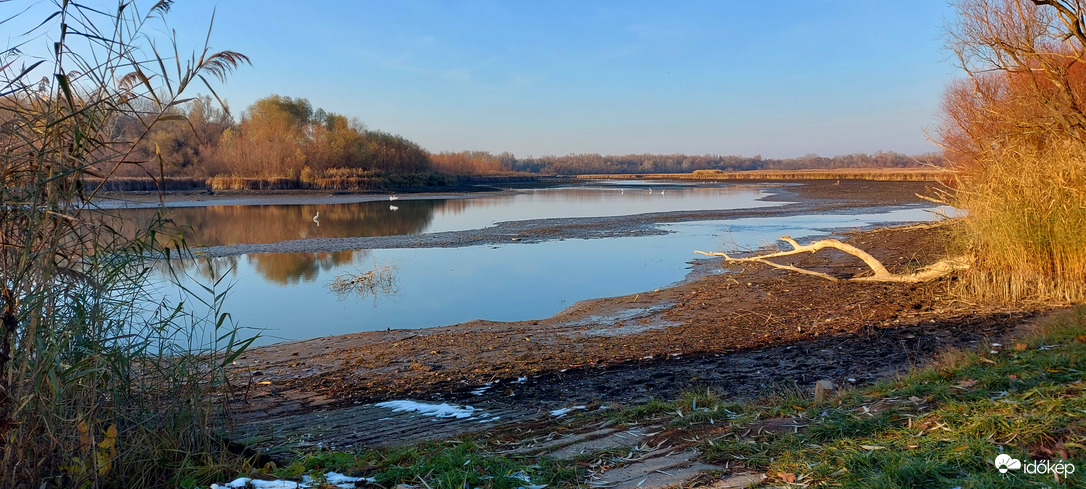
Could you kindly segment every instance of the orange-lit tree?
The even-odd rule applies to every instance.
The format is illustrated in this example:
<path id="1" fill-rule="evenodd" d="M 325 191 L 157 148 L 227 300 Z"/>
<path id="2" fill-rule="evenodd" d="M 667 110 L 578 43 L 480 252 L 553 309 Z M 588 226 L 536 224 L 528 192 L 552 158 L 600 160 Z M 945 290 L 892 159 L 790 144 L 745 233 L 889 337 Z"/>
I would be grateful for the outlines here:
<path id="1" fill-rule="evenodd" d="M 963 242 L 977 263 L 966 282 L 977 295 L 1009 300 L 1030 299 L 1074 301 L 1086 299 L 1086 254 L 1080 240 L 1086 233 L 1086 39 L 1083 2 L 1066 0 L 964 0 L 958 3 L 959 21 L 951 30 L 950 45 L 967 77 L 948 86 L 943 103 L 943 120 L 938 135 L 949 162 L 959 171 L 955 188 L 949 195 L 952 202 L 970 213 L 963 223 Z"/>

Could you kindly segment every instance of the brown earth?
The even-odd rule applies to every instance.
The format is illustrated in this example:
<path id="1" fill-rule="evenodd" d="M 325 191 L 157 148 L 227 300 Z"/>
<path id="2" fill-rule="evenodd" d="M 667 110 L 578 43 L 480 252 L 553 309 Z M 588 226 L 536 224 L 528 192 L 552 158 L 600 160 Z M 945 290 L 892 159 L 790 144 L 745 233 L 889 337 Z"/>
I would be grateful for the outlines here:
<path id="1" fill-rule="evenodd" d="M 266 346 L 245 353 L 232 373 L 237 392 L 235 405 L 242 414 L 242 438 L 269 445 L 293 442 L 273 433 L 313 433 L 313 420 L 320 415 L 331 427 L 317 434 L 332 445 L 385 445 L 446 436 L 512 422 L 544 419 L 550 409 L 577 404 L 625 403 L 672 397 L 691 387 L 709 387 L 727 395 L 752 396 L 776 388 L 808 388 L 815 380 L 830 379 L 840 384 L 863 384 L 930 360 L 940 350 L 1000 341 L 1037 312 L 970 304 L 952 295 L 953 279 L 923 284 L 879 284 L 825 280 L 747 264 L 723 267 L 719 259 L 698 260 L 689 280 L 673 287 L 634 295 L 581 302 L 549 319 L 506 323 L 477 321 L 441 328 L 362 333 Z M 893 271 L 907 271 L 933 262 L 947 253 L 951 227 L 944 225 L 880 229 L 854 233 L 846 240 L 878 257 Z M 363 413 L 373 402 L 399 398 L 470 404 L 504 415 L 503 422 L 484 426 L 467 422 L 417 427 L 418 421 Z M 845 277 L 866 273 L 858 261 L 833 251 L 792 259 L 796 265 Z M 878 182 L 855 182 L 855 186 L 824 183 L 804 187 L 805 198 L 844 200 Z M 883 193 L 889 203 L 910 199 L 904 191 Z"/>

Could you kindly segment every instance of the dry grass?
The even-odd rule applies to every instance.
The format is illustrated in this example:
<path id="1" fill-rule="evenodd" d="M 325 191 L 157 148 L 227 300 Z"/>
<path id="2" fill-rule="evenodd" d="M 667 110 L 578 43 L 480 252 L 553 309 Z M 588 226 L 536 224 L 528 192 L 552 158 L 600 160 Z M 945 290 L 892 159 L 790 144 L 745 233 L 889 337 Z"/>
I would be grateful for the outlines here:
<path id="1" fill-rule="evenodd" d="M 335 168 L 318 173 L 302 171 L 301 176 L 259 177 L 219 176 L 206 178 L 184 177 L 168 177 L 162 178 L 140 177 L 110 178 L 106 180 L 90 177 L 82 179 L 85 188 L 106 191 L 147 191 L 206 190 L 221 191 L 298 190 L 341 190 L 350 191 L 383 190 L 411 188 L 444 188 L 473 185 L 520 183 L 534 181 L 536 177 L 517 174 L 504 174 L 463 176 L 442 174 L 437 172 L 403 173 L 398 174 L 375 170 L 357 170 L 342 168 Z"/>
<path id="2" fill-rule="evenodd" d="M 951 174 L 946 170 L 938 168 L 863 168 L 861 169 L 798 170 L 760 170 L 744 171 L 698 170 L 691 173 L 627 174 L 593 174 L 577 175 L 581 179 L 626 179 L 685 180 L 725 181 L 734 180 L 835 180 L 840 179 L 886 181 L 946 181 Z"/>
<path id="3" fill-rule="evenodd" d="M 182 98 L 181 91 L 195 80 L 221 78 L 247 59 L 231 51 L 193 53 L 189 68 L 167 73 L 160 59 L 145 58 L 143 26 L 167 13 L 169 5 L 162 1 L 143 14 L 131 3 L 112 14 L 83 8 L 74 2 L 57 2 L 55 12 L 25 39 L 28 43 L 54 37 L 56 58 L 38 61 L 15 50 L 3 51 L 6 63 L 0 70 L 0 243 L 0 488 L 180 487 L 190 478 L 214 473 L 225 464 L 237 464 L 237 457 L 226 454 L 218 435 L 226 419 L 225 403 L 208 395 L 224 386 L 223 368 L 247 346 L 220 307 L 225 293 L 220 282 L 192 292 L 182 304 L 165 299 L 149 278 L 153 257 L 166 253 L 159 238 L 170 230 L 160 216 L 131 235 L 122 234 L 97 208 L 96 194 L 131 161 L 133 141 L 117 141 L 108 122 L 128 117 L 141 121 L 144 138 L 157 121 L 166 120 Z M 68 35 L 45 32 L 51 25 Z M 175 48 L 171 57 L 184 58 Z M 87 178 L 99 179 L 92 187 Z"/>
<path id="4" fill-rule="evenodd" d="M 963 174 L 955 196 L 955 205 L 970 211 L 961 228 L 963 246 L 977 257 L 977 263 L 963 284 L 969 294 L 981 298 L 1012 301 L 1035 300 L 1072 303 L 1086 300 L 1086 245 L 1082 242 L 1086 234 L 1086 143 L 1041 146 L 1023 143 L 1005 146 L 998 154 L 986 155 L 974 171 Z"/>
<path id="5" fill-rule="evenodd" d="M 191 190 L 205 188 L 206 183 L 204 178 L 178 177 L 153 178 L 147 177 L 114 177 L 106 179 L 90 177 L 82 179 L 84 186 L 90 189 L 99 189 L 103 191 L 150 191 L 173 190 Z"/>

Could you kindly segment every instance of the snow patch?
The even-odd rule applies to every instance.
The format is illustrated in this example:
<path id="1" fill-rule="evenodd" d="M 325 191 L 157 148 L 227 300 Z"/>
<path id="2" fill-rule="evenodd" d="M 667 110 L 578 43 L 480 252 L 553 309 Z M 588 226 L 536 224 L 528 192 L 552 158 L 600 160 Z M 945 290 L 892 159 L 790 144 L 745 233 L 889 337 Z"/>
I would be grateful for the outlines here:
<path id="1" fill-rule="evenodd" d="M 395 412 L 416 412 L 424 416 L 432 416 L 438 418 L 455 418 L 460 419 L 471 418 L 479 410 L 470 406 L 460 406 L 446 403 L 438 404 L 431 404 L 408 400 L 396 400 L 377 403 L 374 406 L 387 408 L 391 409 Z"/>
<path id="2" fill-rule="evenodd" d="M 583 410 L 587 407 L 583 405 L 578 405 L 580 406 L 575 406 L 553 410 L 550 412 L 552 416 L 557 417 L 562 417 L 571 412 L 575 410 Z"/>
<path id="3" fill-rule="evenodd" d="M 522 472 L 515 472 L 517 473 L 509 474 L 507 477 L 519 480 L 527 484 L 518 487 L 517 489 L 543 489 L 547 487 L 546 483 L 541 485 L 532 484 L 530 479 L 527 475 Z"/>
<path id="4" fill-rule="evenodd" d="M 351 477 L 335 472 L 329 472 L 325 474 L 326 483 L 320 483 L 308 476 L 304 476 L 301 483 L 292 481 L 280 480 L 268 481 L 243 477 L 222 485 L 216 484 L 211 484 L 210 489 L 242 489 L 250 487 L 254 489 L 301 489 L 332 486 L 338 488 L 355 488 L 358 481 L 376 482 L 374 478 Z"/>

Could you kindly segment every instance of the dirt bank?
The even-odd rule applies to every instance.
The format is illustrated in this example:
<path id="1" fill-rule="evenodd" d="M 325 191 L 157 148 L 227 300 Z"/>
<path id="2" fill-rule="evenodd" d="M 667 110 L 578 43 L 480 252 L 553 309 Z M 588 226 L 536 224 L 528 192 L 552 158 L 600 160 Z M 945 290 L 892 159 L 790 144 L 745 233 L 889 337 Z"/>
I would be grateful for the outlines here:
<path id="1" fill-rule="evenodd" d="M 442 328 L 362 333 L 268 346 L 253 350 L 240 359 L 233 376 L 246 395 L 237 403 L 249 428 L 245 436 L 263 443 L 289 443 L 286 438 L 262 439 L 258 433 L 312 432 L 314 415 L 343 422 L 342 428 L 322 432 L 328 443 L 377 445 L 446 436 L 483 427 L 473 421 L 422 425 L 408 417 L 394 422 L 370 403 L 396 397 L 467 404 L 492 412 L 505 423 L 540 419 L 551 409 L 572 404 L 643 401 L 653 397 L 670 397 L 691 386 L 708 387 L 732 395 L 755 395 L 771 387 L 802 386 L 827 378 L 842 384 L 862 384 L 925 361 L 941 349 L 998 341 L 1031 316 L 1033 312 L 985 308 L 957 300 L 947 292 L 948 282 L 915 285 L 832 282 L 752 265 L 730 267 L 722 274 L 719 261 L 699 261 L 696 277 L 672 288 L 580 303 L 551 319 L 506 323 L 476 321 Z M 895 271 L 931 263 L 946 251 L 947 227 L 913 226 L 852 234 L 848 241 L 870 251 Z M 856 262 L 840 267 L 842 256 L 830 255 L 797 259 L 798 265 L 842 276 L 863 272 Z"/>
<path id="2" fill-rule="evenodd" d="M 434 329 L 369 332 L 272 345 L 251 350 L 239 359 L 232 373 L 241 423 L 237 438 L 266 448 L 293 449 L 302 441 L 330 446 L 378 445 L 449 436 L 492 426 L 546 419 L 553 408 L 597 402 L 627 403 L 674 396 L 690 386 L 709 387 L 725 394 L 747 396 L 783 386 L 807 387 L 817 379 L 831 379 L 841 384 L 862 384 L 926 361 L 939 350 L 1000 340 L 1034 313 L 978 306 L 955 299 L 946 281 L 920 285 L 832 282 L 750 264 L 722 268 L 719 259 L 697 260 L 687 281 L 666 289 L 582 302 L 549 319 L 505 323 L 477 321 Z M 778 215 L 839 211 L 871 212 L 887 206 L 918 205 L 929 184 L 912 182 L 814 181 L 801 184 L 773 184 L 770 199 L 787 203 L 777 208 L 742 211 Z M 915 226 L 853 233 L 847 240 L 873 254 L 894 271 L 914 269 L 946 255 L 949 238 L 948 227 Z M 737 217 L 732 213 L 686 212 L 572 220 L 547 220 L 511 223 L 526 241 L 622 232 L 650 232 L 658 222 Z M 470 405 L 487 417 L 435 421 L 382 408 L 372 403 L 403 398 Z M 797 265 L 841 276 L 865 273 L 857 260 L 831 253 L 794 259 Z M 445 246 L 478 244 L 464 236 L 423 236 L 388 237 L 402 247 L 421 240 L 458 240 Z M 509 239 L 507 235 L 468 231 L 488 239 Z M 293 244 L 308 249 L 313 243 Z"/>

